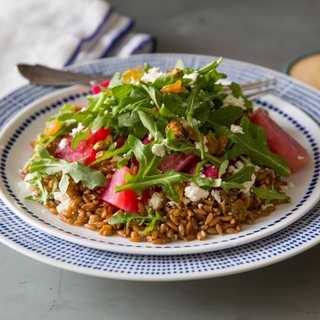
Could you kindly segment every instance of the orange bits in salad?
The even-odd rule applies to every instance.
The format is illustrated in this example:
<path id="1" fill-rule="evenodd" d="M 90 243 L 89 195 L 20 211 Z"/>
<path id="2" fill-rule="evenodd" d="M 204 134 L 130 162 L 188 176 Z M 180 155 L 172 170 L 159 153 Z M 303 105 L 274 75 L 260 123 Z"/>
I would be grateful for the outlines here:
<path id="1" fill-rule="evenodd" d="M 184 87 L 180 85 L 182 84 L 181 80 L 179 80 L 172 84 L 166 85 L 160 90 L 160 92 L 165 94 L 166 93 L 184 93 L 188 90 Z"/>
<path id="2" fill-rule="evenodd" d="M 61 128 L 61 124 L 59 120 L 57 119 L 55 119 L 47 123 L 44 130 L 44 134 L 48 136 L 52 136 L 56 134 L 59 130 Z"/>

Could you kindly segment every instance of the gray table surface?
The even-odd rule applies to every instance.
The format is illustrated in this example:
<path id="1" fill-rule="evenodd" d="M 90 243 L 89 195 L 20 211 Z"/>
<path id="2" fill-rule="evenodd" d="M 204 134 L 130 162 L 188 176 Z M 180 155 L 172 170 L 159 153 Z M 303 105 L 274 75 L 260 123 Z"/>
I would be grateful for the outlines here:
<path id="1" fill-rule="evenodd" d="M 36 261 L 0 244 L 0 319 L 140 319 L 245 319 L 320 319 L 320 245 L 287 260 L 249 272 L 218 278 L 178 282 L 135 282 L 98 278 L 67 271 Z M 115 9 L 122 14 L 133 17 L 136 22 L 134 30 L 153 34 L 158 40 L 157 52 L 184 52 L 220 56 L 257 64 L 280 71 L 289 60 L 304 53 L 320 50 L 320 1 L 314 0 L 272 0 L 266 1 L 240 0 L 163 0 L 159 1 L 143 0 L 109 0 Z"/>

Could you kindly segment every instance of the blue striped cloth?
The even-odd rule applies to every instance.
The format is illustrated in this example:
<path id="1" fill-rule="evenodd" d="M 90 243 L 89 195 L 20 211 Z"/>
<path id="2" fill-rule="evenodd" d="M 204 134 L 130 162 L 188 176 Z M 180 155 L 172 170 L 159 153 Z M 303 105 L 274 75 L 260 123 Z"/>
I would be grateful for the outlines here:
<path id="1" fill-rule="evenodd" d="M 117 12 L 107 1 L 101 0 L 18 0 L 12 1 L 0 0 L 0 97 L 22 85 L 28 83 L 16 71 L 14 67 L 17 63 L 42 64 L 56 68 L 61 68 L 69 65 L 112 56 L 127 57 L 134 54 L 156 52 L 156 40 L 151 34 L 135 32 L 133 19 Z"/>

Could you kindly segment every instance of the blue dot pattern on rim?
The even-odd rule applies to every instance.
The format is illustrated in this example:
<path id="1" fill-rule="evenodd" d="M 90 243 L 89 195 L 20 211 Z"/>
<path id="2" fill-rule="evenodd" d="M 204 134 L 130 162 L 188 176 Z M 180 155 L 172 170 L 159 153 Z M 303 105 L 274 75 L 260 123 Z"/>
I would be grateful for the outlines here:
<path id="1" fill-rule="evenodd" d="M 132 280 L 149 280 L 153 281 L 197 279 L 230 274 L 257 268 L 278 261 L 296 254 L 317 243 L 319 237 L 320 205 L 318 204 L 308 213 L 293 224 L 278 232 L 262 239 L 242 246 L 213 252 L 189 255 L 159 256 L 137 255 L 109 252 L 71 243 L 40 231 L 30 226 L 10 211 L 0 199 L 0 238 L 6 244 L 23 253 L 46 263 L 70 270 L 103 277 Z M 276 94 L 294 105 L 298 105 L 319 123 L 319 109 L 320 95 L 310 88 L 298 85 L 285 76 L 269 70 L 248 64 L 226 59 L 224 66 L 221 71 L 231 75 L 235 82 L 246 82 L 268 76 L 276 76 L 278 80 Z M 35 100 L 58 89 L 27 86 L 14 92 L 0 101 L 1 127 L 17 112 Z M 153 65 L 161 67 L 173 65 L 180 56 L 188 66 L 198 67 L 211 61 L 214 57 L 207 57 L 183 55 L 163 55 L 159 54 L 134 58 L 121 64 L 123 70 L 146 61 Z M 95 72 L 93 71 L 116 72 L 118 67 L 116 59 L 109 59 L 109 63 L 98 61 L 90 64 L 77 67 L 78 71 Z M 317 148 L 315 151 L 317 159 L 315 178 L 319 176 L 319 153 Z M 306 128 L 298 128 L 307 135 Z M 276 105 L 267 107 L 276 110 Z M 301 93 L 305 99 L 301 104 Z M 10 105 L 10 109 L 5 106 Z"/>

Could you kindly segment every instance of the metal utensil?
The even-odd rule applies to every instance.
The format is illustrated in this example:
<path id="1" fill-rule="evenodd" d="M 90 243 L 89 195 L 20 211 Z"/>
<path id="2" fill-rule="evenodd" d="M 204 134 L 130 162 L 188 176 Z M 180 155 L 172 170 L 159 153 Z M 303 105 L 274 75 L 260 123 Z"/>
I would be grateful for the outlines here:
<path id="1" fill-rule="evenodd" d="M 20 74 L 32 84 L 55 86 L 65 86 L 79 84 L 88 84 L 93 85 L 111 78 L 111 75 L 104 75 L 100 73 L 88 74 L 56 69 L 37 64 L 36 65 L 22 64 L 17 64 L 16 66 Z M 272 78 L 248 83 L 240 84 L 241 89 L 243 90 L 244 94 L 248 99 L 252 100 L 272 92 L 274 91 L 275 79 Z M 223 90 L 227 93 L 231 92 L 230 87 L 225 86 Z"/>
<path id="2" fill-rule="evenodd" d="M 34 65 L 22 64 L 17 64 L 16 66 L 18 71 L 24 78 L 28 79 L 31 84 L 47 85 L 52 86 L 65 86 L 79 84 L 95 84 L 106 80 L 111 78 L 111 75 L 104 75 L 100 73 L 88 74 L 81 73 L 64 70 L 60 70 L 51 68 L 38 64 Z"/>

